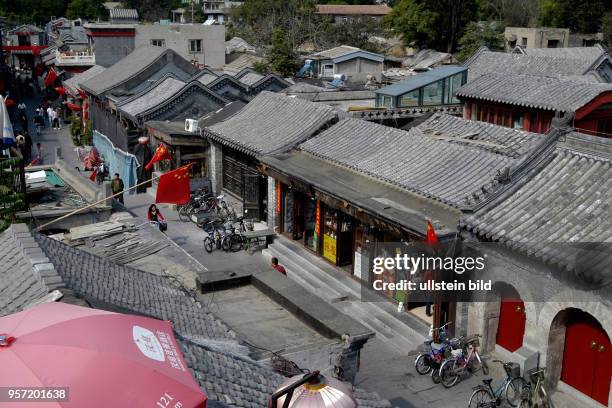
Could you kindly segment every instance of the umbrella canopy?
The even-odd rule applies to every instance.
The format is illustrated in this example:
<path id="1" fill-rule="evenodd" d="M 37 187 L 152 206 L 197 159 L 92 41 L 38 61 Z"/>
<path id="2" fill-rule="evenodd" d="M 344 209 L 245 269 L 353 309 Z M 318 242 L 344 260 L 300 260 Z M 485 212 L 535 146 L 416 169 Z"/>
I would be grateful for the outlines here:
<path id="1" fill-rule="evenodd" d="M 289 406 L 291 408 L 356 408 L 357 404 L 349 388 L 342 382 L 334 378 L 318 375 L 314 380 L 300 386 L 294 390 Z M 279 390 L 280 390 L 302 379 L 303 375 L 298 375 L 288 379 L 280 385 Z M 281 396 L 276 404 L 278 408 L 282 407 L 287 396 Z"/>
<path id="2" fill-rule="evenodd" d="M 45 407 L 162 407 L 206 408 L 206 397 L 196 383 L 183 358 L 169 322 L 144 317 L 121 314 L 58 303 L 46 303 L 0 319 L 0 384 L 5 387 L 66 387 L 68 391 L 68 401 L 40 404 Z M 3 402 L 2 407 L 14 407 L 23 406 L 23 402 L 8 403 Z M 28 403 L 28 407 L 37 407 L 35 403 Z"/>
<path id="3" fill-rule="evenodd" d="M 0 95 L 0 99 L 2 99 L 2 103 L 0 105 L 0 117 L 2 132 L 1 136 L 2 142 L 6 145 L 15 145 L 15 137 L 12 125 L 7 108 L 6 102 L 8 98 L 2 98 Z"/>

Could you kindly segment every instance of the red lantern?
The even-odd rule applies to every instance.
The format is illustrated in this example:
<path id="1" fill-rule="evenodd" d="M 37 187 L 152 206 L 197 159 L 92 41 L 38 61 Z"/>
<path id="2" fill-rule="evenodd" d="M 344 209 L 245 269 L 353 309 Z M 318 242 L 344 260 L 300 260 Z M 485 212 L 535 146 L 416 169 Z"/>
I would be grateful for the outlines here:
<path id="1" fill-rule="evenodd" d="M 142 136 L 138 138 L 138 143 L 142 145 L 145 145 L 149 143 L 149 137 L 147 136 Z"/>

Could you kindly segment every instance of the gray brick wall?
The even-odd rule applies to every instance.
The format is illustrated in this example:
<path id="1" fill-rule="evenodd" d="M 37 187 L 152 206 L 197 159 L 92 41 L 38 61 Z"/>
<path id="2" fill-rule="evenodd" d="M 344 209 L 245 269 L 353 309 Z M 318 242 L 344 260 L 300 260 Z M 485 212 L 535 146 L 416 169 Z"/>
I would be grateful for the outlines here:
<path id="1" fill-rule="evenodd" d="M 271 177 L 267 177 L 268 184 L 267 193 L 267 213 L 268 219 L 267 223 L 270 228 L 273 228 L 277 226 L 276 201 L 276 180 Z"/>
<path id="2" fill-rule="evenodd" d="M 212 186 L 212 190 L 215 194 L 219 194 L 223 187 L 223 159 L 222 146 L 219 144 L 211 141 L 210 150 L 210 178 Z"/>
<path id="3" fill-rule="evenodd" d="M 96 59 L 96 63 L 105 67 L 108 67 L 114 64 L 126 56 L 134 50 L 135 44 L 134 37 L 94 37 L 94 51 Z"/>

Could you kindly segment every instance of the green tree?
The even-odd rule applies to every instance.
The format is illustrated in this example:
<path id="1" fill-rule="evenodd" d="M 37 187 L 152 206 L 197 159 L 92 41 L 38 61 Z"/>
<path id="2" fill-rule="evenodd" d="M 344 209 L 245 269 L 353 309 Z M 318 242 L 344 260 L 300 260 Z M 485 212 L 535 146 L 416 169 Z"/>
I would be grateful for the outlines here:
<path id="1" fill-rule="evenodd" d="M 276 28 L 272 35 L 272 46 L 266 55 L 266 59 L 272 69 L 279 74 L 285 77 L 293 76 L 300 67 L 297 57 L 282 28 Z"/>
<path id="2" fill-rule="evenodd" d="M 602 29 L 605 43 L 606 43 L 609 49 L 612 49 L 612 11 L 609 11 L 604 14 L 604 16 L 602 20 Z"/>
<path id="3" fill-rule="evenodd" d="M 459 40 L 459 52 L 456 57 L 461 61 L 467 60 L 480 47 L 485 46 L 493 50 L 502 50 L 504 45 L 503 28 L 500 23 L 493 21 L 483 21 L 479 22 L 470 22 L 467 26 L 463 35 Z"/>
<path id="4" fill-rule="evenodd" d="M 33 23 L 39 25 L 43 25 L 47 23 L 53 15 L 57 17 L 65 15 L 67 4 L 66 0 L 0 0 L 0 14 L 9 17 L 9 22 L 16 23 Z"/>
<path id="5" fill-rule="evenodd" d="M 105 8 L 100 0 L 71 0 L 67 8 L 66 13 L 66 17 L 70 19 L 83 18 L 83 19 L 94 20 L 100 17 L 100 18 L 105 17 L 106 13 Z"/>
<path id="6" fill-rule="evenodd" d="M 600 30 L 603 16 L 606 11 L 610 11 L 610 5 L 606 6 L 605 0 L 583 0 L 579 2 L 571 0 L 541 0 L 540 24 L 547 27 L 552 27 L 569 28 L 572 32 L 585 33 L 594 33 Z"/>
<path id="7" fill-rule="evenodd" d="M 380 52 L 379 44 L 370 41 L 370 36 L 375 35 L 381 36 L 384 35 L 384 31 L 378 22 L 369 18 L 355 18 L 346 22 L 338 23 L 328 22 L 321 26 L 321 35 L 317 44 L 322 48 L 331 48 L 338 45 L 347 45 L 356 47 L 373 52 Z"/>
<path id="8" fill-rule="evenodd" d="M 434 48 L 451 52 L 456 49 L 458 39 L 462 34 L 465 27 L 477 9 L 475 0 L 398 0 L 392 12 L 385 18 L 386 25 L 396 34 L 401 35 L 405 43 Z"/>
<path id="9" fill-rule="evenodd" d="M 0 232 L 9 227 L 11 223 L 15 223 L 15 213 L 25 208 L 24 194 L 15 192 L 15 182 L 20 176 L 20 166 L 21 158 L 4 159 L 0 160 Z"/>

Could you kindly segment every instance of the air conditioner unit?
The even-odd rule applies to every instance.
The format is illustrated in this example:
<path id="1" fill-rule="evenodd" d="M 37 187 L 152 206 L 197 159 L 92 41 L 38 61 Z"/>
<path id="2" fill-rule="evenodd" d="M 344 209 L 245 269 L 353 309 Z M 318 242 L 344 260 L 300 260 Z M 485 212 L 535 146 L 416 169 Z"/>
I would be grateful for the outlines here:
<path id="1" fill-rule="evenodd" d="M 197 132 L 198 130 L 198 121 L 194 119 L 186 119 L 185 122 L 185 131 L 190 132 Z"/>

